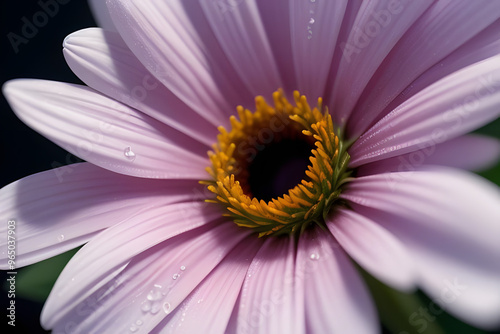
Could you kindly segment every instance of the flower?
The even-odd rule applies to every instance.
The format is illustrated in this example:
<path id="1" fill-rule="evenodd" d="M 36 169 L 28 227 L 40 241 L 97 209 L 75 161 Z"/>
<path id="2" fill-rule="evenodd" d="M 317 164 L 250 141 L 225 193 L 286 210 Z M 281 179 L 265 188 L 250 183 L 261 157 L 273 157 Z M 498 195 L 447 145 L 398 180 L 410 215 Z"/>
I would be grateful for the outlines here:
<path id="1" fill-rule="evenodd" d="M 499 188 L 459 168 L 475 169 L 487 166 L 499 156 L 499 141 L 467 133 L 500 116 L 499 4 L 483 1 L 266 1 L 150 1 L 111 0 L 106 3 L 113 22 L 109 30 L 90 28 L 69 35 L 63 44 L 67 63 L 88 87 L 40 80 L 14 80 L 5 85 L 3 91 L 19 118 L 51 140 L 87 161 L 30 176 L 6 186 L 0 193 L 2 217 L 15 218 L 18 242 L 17 265 L 28 265 L 85 243 L 60 275 L 42 313 L 42 324 L 56 332 L 256 332 L 369 333 L 378 331 L 376 312 L 367 290 L 349 257 L 380 281 L 404 291 L 421 287 L 436 303 L 458 317 L 480 327 L 495 327 L 500 306 L 499 267 L 500 199 Z M 280 169 L 269 182 L 261 180 L 270 168 L 269 161 L 286 170 L 286 176 L 296 176 L 294 161 L 279 162 L 291 155 L 303 161 L 303 145 L 307 154 L 296 184 L 282 190 Z M 258 171 L 252 171 L 263 152 L 271 152 Z M 2 240 L 2 265 L 7 264 L 6 240 Z M 271 193 L 270 186 L 282 191 L 265 201 L 258 201 Z"/>

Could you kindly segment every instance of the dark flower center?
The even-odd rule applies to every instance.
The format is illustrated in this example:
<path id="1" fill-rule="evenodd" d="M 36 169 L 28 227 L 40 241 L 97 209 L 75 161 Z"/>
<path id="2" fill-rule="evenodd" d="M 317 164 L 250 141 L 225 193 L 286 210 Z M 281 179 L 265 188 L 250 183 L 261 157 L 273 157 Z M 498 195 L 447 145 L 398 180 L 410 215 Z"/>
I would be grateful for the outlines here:
<path id="1" fill-rule="evenodd" d="M 294 91 L 294 106 L 290 103 L 280 90 L 273 94 L 274 106 L 269 106 L 262 96 L 256 97 L 256 111 L 252 112 L 240 106 L 237 109 L 239 118 L 231 117 L 231 131 L 220 126 L 217 141 L 209 155 L 212 165 L 206 168 L 212 179 L 202 181 L 217 198 L 206 201 L 222 204 L 227 210 L 225 216 L 231 217 L 237 225 L 253 229 L 261 236 L 297 233 L 312 224 L 323 224 L 331 207 L 339 198 L 342 186 L 348 179 L 351 172 L 346 169 L 350 158 L 342 141 L 335 133 L 333 121 L 327 109 L 322 107 L 322 99 L 319 97 L 317 107 L 311 108 L 305 97 Z"/>

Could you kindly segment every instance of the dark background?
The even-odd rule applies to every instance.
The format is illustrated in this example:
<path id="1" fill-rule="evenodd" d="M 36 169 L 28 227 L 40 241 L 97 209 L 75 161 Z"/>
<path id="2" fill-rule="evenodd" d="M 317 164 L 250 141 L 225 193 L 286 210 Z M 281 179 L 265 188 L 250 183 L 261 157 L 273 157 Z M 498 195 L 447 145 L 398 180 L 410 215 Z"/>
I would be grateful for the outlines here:
<path id="1" fill-rule="evenodd" d="M 4 0 L 0 5 L 0 35 L 1 41 L 0 58 L 0 84 L 15 78 L 35 78 L 77 83 L 81 83 L 66 65 L 62 53 L 62 40 L 69 34 L 80 29 L 96 25 L 85 0 L 59 0 L 68 3 L 60 4 L 56 14 L 48 18 L 46 23 L 37 27 L 38 31 L 18 45 L 17 53 L 8 37 L 14 34 L 22 38 L 26 20 L 32 23 L 39 12 L 43 11 L 40 3 L 54 2 L 57 0 Z M 2 94 L 0 98 L 0 188 L 23 177 L 58 166 L 76 162 L 79 160 L 32 130 L 17 119 Z M 8 328 L 7 333 L 15 332 L 24 333 L 47 333 L 39 326 L 39 316 L 43 304 L 16 296 L 16 331 L 6 325 L 5 309 L 7 305 L 7 294 L 4 290 L 7 275 L 1 271 L 0 279 L 1 309 L 0 328 Z M 496 121 L 488 127 L 482 132 L 499 137 L 500 129 L 500 122 Z M 495 169 L 485 173 L 483 175 L 499 183 L 499 165 Z M 453 333 L 472 333 L 458 329 Z"/>

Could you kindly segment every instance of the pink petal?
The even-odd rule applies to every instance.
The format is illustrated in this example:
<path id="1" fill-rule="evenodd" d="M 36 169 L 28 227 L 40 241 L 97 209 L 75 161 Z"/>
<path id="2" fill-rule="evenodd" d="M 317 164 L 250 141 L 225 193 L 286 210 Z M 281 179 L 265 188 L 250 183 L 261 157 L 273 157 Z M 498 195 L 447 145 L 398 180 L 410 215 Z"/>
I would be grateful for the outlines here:
<path id="1" fill-rule="evenodd" d="M 90 87 L 138 110 L 209 146 L 213 144 L 217 134 L 217 126 L 222 125 L 206 111 L 198 115 L 181 101 L 146 70 L 116 32 L 104 31 L 98 28 L 89 28 L 70 34 L 64 41 L 64 53 L 66 61 L 76 75 Z"/>
<path id="2" fill-rule="evenodd" d="M 351 182 L 342 197 L 350 201 L 354 210 L 382 225 L 399 238 L 407 247 L 417 266 L 418 283 L 440 304 L 453 314 L 477 326 L 489 327 L 498 324 L 498 312 L 500 312 L 500 287 L 498 283 L 500 275 L 500 245 L 497 240 L 500 233 L 500 192 L 498 187 L 473 174 L 447 168 L 436 168 L 411 172 L 391 173 L 361 177 Z M 467 285 L 466 290 L 460 289 L 451 290 L 450 285 Z"/>
<path id="3" fill-rule="evenodd" d="M 220 215 L 213 210 L 196 203 L 184 203 L 144 210 L 127 221 L 106 230 L 93 239 L 76 254 L 64 269 L 56 283 L 42 313 L 42 323 L 47 327 L 53 327 L 83 303 L 94 293 L 113 280 L 118 273 L 123 272 L 122 279 L 130 283 L 123 288 L 137 290 L 136 286 L 141 283 L 145 286 L 137 292 L 148 289 L 145 294 L 156 284 L 168 287 L 172 284 L 179 285 L 178 277 L 172 278 L 175 273 L 179 273 L 181 265 L 191 269 L 192 275 L 185 275 L 180 285 L 188 284 L 188 291 L 180 288 L 162 292 L 169 293 L 169 301 L 175 308 L 195 287 L 222 258 L 213 257 L 209 254 L 221 254 L 222 250 L 228 251 L 245 235 L 232 224 L 223 224 L 218 228 L 219 222 L 213 223 Z M 114 310 L 119 313 L 123 313 L 140 311 L 140 306 L 127 310 Z M 219 236 L 214 236 L 217 232 L 230 239 L 225 244 L 220 241 Z M 114 296 L 110 302 L 115 303 L 124 296 Z M 141 306 L 141 300 L 137 300 L 132 293 L 131 298 Z M 196 272 L 197 265 L 201 266 L 203 274 Z M 207 256 L 207 260 L 199 261 L 202 254 Z M 98 313 L 90 317 L 103 317 Z M 138 272 L 134 274 L 135 266 L 139 267 Z M 205 247 L 212 248 L 209 252 Z M 128 269 L 132 272 L 129 276 Z M 130 301 L 122 305 L 128 305 Z"/>
<path id="4" fill-rule="evenodd" d="M 131 50 L 151 73 L 181 100 L 198 113 L 209 113 L 221 124 L 225 124 L 228 116 L 234 113 L 237 104 L 252 105 L 253 97 L 246 89 L 236 73 L 228 64 L 228 59 L 220 47 L 207 21 L 202 12 L 198 1 L 184 1 L 178 0 L 161 2 L 148 0 L 138 2 L 127 0 L 109 0 L 107 4 L 115 24 L 120 34 Z"/>
<path id="5" fill-rule="evenodd" d="M 101 230 L 125 220 L 143 207 L 153 205 L 164 205 L 199 198 L 204 190 L 193 181 L 158 180 L 138 179 L 110 172 L 87 163 L 80 163 L 67 166 L 29 176 L 6 186 L 0 190 L 1 216 L 14 219 L 16 223 L 16 238 L 18 246 L 16 257 L 16 266 L 20 267 L 46 259 L 85 243 Z M 1 255 L 1 269 L 7 269 L 7 238 L 0 240 L 0 247 L 5 250 Z M 7 234 L 7 224 L 1 224 L 0 233 Z"/>
<path id="6" fill-rule="evenodd" d="M 46 328 L 54 328 L 54 333 L 66 327 L 68 322 L 75 323 L 74 331 L 80 333 L 94 332 L 99 333 L 116 332 L 125 333 L 135 326 L 145 333 L 149 332 L 171 312 L 176 309 L 195 288 L 247 234 L 230 222 L 226 222 L 217 226 L 213 224 L 181 235 L 148 250 L 129 261 L 118 275 L 109 278 L 104 286 L 100 283 L 96 286 L 84 286 L 67 279 L 74 276 L 78 281 L 86 272 L 65 269 L 56 284 L 42 312 L 42 322 Z M 67 283 L 71 285 L 69 294 L 64 292 L 68 289 Z M 80 260 L 70 261 L 69 265 Z"/>
<path id="7" fill-rule="evenodd" d="M 241 1 L 237 3 L 228 1 L 200 1 L 201 5 L 208 21 L 222 49 L 227 56 L 230 62 L 242 79 L 253 96 L 265 94 L 269 95 L 274 91 L 282 86 L 277 66 L 255 1 Z"/>
<path id="8" fill-rule="evenodd" d="M 416 151 L 399 156 L 369 163 L 358 168 L 358 176 L 391 172 L 396 172 L 413 171 L 422 166 L 429 165 L 439 165 L 471 170 L 477 171 L 489 169 L 495 165 L 500 158 L 500 140 L 490 137 L 474 134 L 469 134 L 449 140 L 443 143 L 431 145 L 422 148 Z"/>
<path id="9" fill-rule="evenodd" d="M 391 111 L 408 99 L 420 91 L 448 75 L 454 72 L 478 62 L 494 56 L 500 53 L 500 37 L 498 33 L 500 29 L 500 20 L 498 20 L 472 38 L 466 43 L 424 73 L 419 77 L 389 104 L 381 114 L 384 115 Z"/>
<path id="10" fill-rule="evenodd" d="M 305 333 L 304 305 L 303 300 L 304 288 L 302 284 L 297 284 L 294 265 L 295 251 L 294 238 L 269 238 L 265 240 L 264 244 L 254 258 L 248 272 L 241 292 L 239 305 L 232 316 L 236 318 L 236 328 L 232 329 L 228 328 L 228 332 L 245 333 Z"/>
<path id="11" fill-rule="evenodd" d="M 151 178 L 188 178 L 200 180 L 208 177 L 204 169 L 208 164 L 208 158 L 202 157 L 205 153 L 204 146 L 149 117 L 83 86 L 42 80 L 19 79 L 11 81 L 4 85 L 4 93 L 15 112 L 25 123 L 68 151 L 98 166 L 123 174 Z"/>
<path id="12" fill-rule="evenodd" d="M 379 333 L 380 331 L 377 315 L 368 290 L 361 278 L 346 255 L 332 237 L 322 231 L 320 232 L 309 232 L 302 235 L 299 240 L 295 273 L 295 284 L 303 287 L 303 289 L 296 289 L 304 293 L 307 333 Z"/>
<path id="13" fill-rule="evenodd" d="M 403 245 L 392 234 L 370 219 L 349 210 L 342 209 L 337 211 L 333 216 L 329 218 L 328 227 L 331 232 L 345 251 L 360 265 L 372 275 L 386 284 L 401 290 L 413 290 L 415 287 L 415 275 L 412 260 Z"/>
<path id="14" fill-rule="evenodd" d="M 248 268 L 252 260 L 262 243 L 262 239 L 255 238 L 255 235 L 250 235 L 230 252 L 217 267 L 205 278 L 182 304 L 156 327 L 153 333 L 176 333 L 180 331 L 184 333 L 224 333 L 241 289 Z"/>
<path id="15" fill-rule="evenodd" d="M 343 52 L 343 56 L 340 62 L 333 91 L 331 92 L 332 110 L 335 110 L 337 124 L 344 124 L 349 116 L 358 99 L 371 78 L 384 59 L 398 41 L 411 26 L 431 4 L 431 1 L 415 1 L 403 3 L 397 2 L 395 6 L 393 0 L 383 0 L 379 1 L 363 1 L 347 40 L 340 39 L 338 43 Z"/>
<path id="16" fill-rule="evenodd" d="M 270 47 L 273 53 L 274 59 L 279 60 L 275 63 L 280 71 L 282 87 L 287 93 L 297 89 L 297 84 L 295 74 L 293 57 L 289 57 L 292 53 L 290 23 L 290 17 L 283 14 L 289 13 L 290 7 L 290 0 L 275 0 L 273 1 L 257 1 L 257 4 L 264 29 L 268 38 Z M 276 17 L 279 17 L 280 24 L 276 24 Z M 226 2 L 229 4 L 237 4 L 237 2 Z"/>
<path id="17" fill-rule="evenodd" d="M 347 1 L 320 1 L 316 2 L 304 1 L 292 1 L 290 5 L 290 22 L 294 22 L 290 25 L 295 69 L 298 85 L 296 89 L 307 96 L 313 101 L 319 97 L 323 97 L 327 80 L 329 75 L 328 70 L 330 67 L 335 49 L 338 36 L 347 5 Z"/>
<path id="18" fill-rule="evenodd" d="M 105 1 L 101 0 L 87 0 L 93 15 L 98 25 L 103 28 L 110 31 L 116 31 L 116 28 L 113 23 L 107 7 Z"/>
<path id="19" fill-rule="evenodd" d="M 365 131 L 384 107 L 415 79 L 453 51 L 484 29 L 499 17 L 498 4 L 490 1 L 464 1 L 447 0 L 437 2 L 426 11 L 405 34 L 385 59 L 367 87 L 349 121 L 349 132 L 354 136 L 358 136 Z"/>
<path id="20" fill-rule="evenodd" d="M 464 134 L 477 128 L 497 118 L 500 114 L 500 84 L 496 76 L 500 76 L 500 56 L 496 56 L 470 66 L 443 79 L 423 90 L 390 113 L 360 137 L 353 145 L 349 151 L 351 155 L 351 166 L 356 167 L 369 162 L 385 159 L 417 150 L 421 148 L 445 141 Z"/>
<path id="21" fill-rule="evenodd" d="M 415 217 L 422 224 L 444 233 L 459 233 L 472 242 L 476 242 L 496 254 L 500 254 L 500 244 L 497 239 L 500 234 L 500 192 L 497 186 L 473 174 L 454 169 L 435 166 L 436 167 L 408 172 L 398 172 L 360 177 L 350 182 L 341 197 L 355 203 L 405 217 Z"/>
<path id="22" fill-rule="evenodd" d="M 498 328 L 500 321 L 498 317 L 500 310 L 500 285 L 498 284 L 500 275 L 500 251 L 487 248 L 480 240 L 472 240 L 461 227 L 457 231 L 452 228 L 446 229 L 441 228 L 439 224 L 429 224 L 417 215 L 411 215 L 397 216 L 355 205 L 355 210 L 373 219 L 397 236 L 412 255 L 413 261 L 417 269 L 418 283 L 432 300 L 426 309 L 427 314 L 422 315 L 421 311 L 417 310 L 409 316 L 412 322 L 422 322 L 425 318 L 433 320 L 441 314 L 443 309 L 457 317 L 478 327 L 486 329 Z M 459 216 L 463 210 L 457 212 L 449 212 L 449 220 L 461 222 Z M 476 223 L 480 218 L 475 220 L 467 222 L 469 231 L 477 228 Z M 498 224 L 499 215 L 494 218 Z M 481 233 L 489 233 L 486 229 Z M 457 209 L 462 204 L 456 204 Z"/>

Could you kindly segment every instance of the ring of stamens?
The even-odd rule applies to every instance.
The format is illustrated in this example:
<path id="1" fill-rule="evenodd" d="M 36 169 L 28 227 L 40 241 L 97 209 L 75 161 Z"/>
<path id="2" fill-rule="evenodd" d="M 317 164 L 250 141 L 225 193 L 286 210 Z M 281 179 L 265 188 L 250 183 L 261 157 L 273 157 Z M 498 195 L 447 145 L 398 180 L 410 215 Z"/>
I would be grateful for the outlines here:
<path id="1" fill-rule="evenodd" d="M 259 96 L 255 98 L 256 111 L 252 112 L 240 106 L 237 109 L 239 120 L 232 115 L 230 121 L 232 129 L 228 132 L 224 127 L 219 127 L 218 141 L 213 146 L 213 151 L 208 152 L 211 163 L 207 170 L 212 179 L 201 182 L 207 185 L 209 190 L 216 195 L 216 199 L 207 201 L 222 204 L 227 210 L 226 214 L 239 226 L 251 228 L 261 236 L 284 234 L 291 234 L 302 230 L 313 223 L 323 225 L 333 203 L 338 200 L 342 186 L 348 179 L 350 173 L 347 168 L 350 158 L 342 141 L 334 132 L 334 125 L 327 107 L 323 106 L 322 99 L 318 99 L 317 106 L 312 109 L 308 103 L 306 97 L 294 91 L 294 106 L 287 100 L 282 91 L 278 90 L 273 95 L 274 107 L 268 105 L 263 97 Z M 301 182 L 281 196 L 268 201 L 253 197 L 247 186 L 249 157 L 244 157 L 237 148 L 248 145 L 249 139 L 262 129 L 274 129 L 277 120 L 281 120 L 287 126 L 279 131 L 274 131 L 275 141 L 279 141 L 282 137 L 288 138 L 302 132 L 315 147 L 311 150 L 310 163 Z"/>

